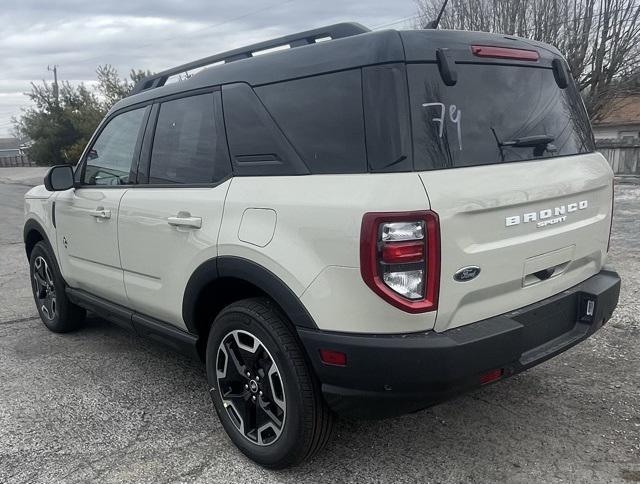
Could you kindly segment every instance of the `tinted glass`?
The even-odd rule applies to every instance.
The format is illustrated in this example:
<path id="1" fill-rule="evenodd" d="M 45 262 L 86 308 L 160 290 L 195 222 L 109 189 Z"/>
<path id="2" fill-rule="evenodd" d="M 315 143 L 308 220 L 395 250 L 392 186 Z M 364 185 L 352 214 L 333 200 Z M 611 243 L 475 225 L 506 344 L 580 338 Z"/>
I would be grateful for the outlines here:
<path id="1" fill-rule="evenodd" d="M 256 92 L 275 121 L 312 173 L 358 173 L 367 172 L 362 100 L 361 73 L 360 69 L 283 82 L 257 88 Z"/>
<path id="2" fill-rule="evenodd" d="M 435 63 L 407 66 L 409 81 L 413 128 L 415 167 L 419 170 L 471 166 L 571 155 L 594 151 L 590 123 L 579 95 L 573 83 L 561 90 L 556 83 L 551 69 L 501 65 L 457 64 L 458 80 L 455 86 L 445 86 Z"/>
<path id="3" fill-rule="evenodd" d="M 393 65 L 375 66 L 363 68 L 363 106 L 365 117 L 367 155 L 369 170 L 373 172 L 388 172 L 411 171 L 413 167 L 409 113 L 409 102 L 407 90 L 405 64 L 391 64 Z"/>
<path id="4" fill-rule="evenodd" d="M 84 170 L 83 183 L 90 185 L 120 185 L 130 183 L 130 176 L 136 152 L 136 147 L 140 130 L 147 108 L 141 108 L 123 113 L 113 118 L 101 132 L 86 156 L 86 165 Z"/>
<path id="5" fill-rule="evenodd" d="M 214 171 L 217 140 L 215 125 L 213 94 L 203 94 L 161 103 L 152 147 L 149 177 L 149 183 L 166 184 L 187 184 L 210 183 L 214 181 Z"/>
<path id="6" fill-rule="evenodd" d="M 236 174 L 245 176 L 289 175 L 308 174 L 309 170 L 298 154 L 293 148 L 251 87 L 243 82 L 222 86 L 222 94 L 224 106 L 224 115 L 229 147 Z"/>

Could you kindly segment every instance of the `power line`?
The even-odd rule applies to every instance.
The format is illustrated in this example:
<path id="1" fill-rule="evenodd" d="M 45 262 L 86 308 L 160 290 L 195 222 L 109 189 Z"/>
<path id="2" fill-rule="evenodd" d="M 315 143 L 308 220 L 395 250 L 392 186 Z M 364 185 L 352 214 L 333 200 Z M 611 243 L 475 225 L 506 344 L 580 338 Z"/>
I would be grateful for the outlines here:
<path id="1" fill-rule="evenodd" d="M 576 18 L 568 18 L 554 23 L 546 24 L 546 27 L 553 27 L 580 21 L 589 18 L 598 18 L 607 15 L 612 15 L 627 10 L 627 8 L 618 8 L 620 9 L 615 9 L 608 12 L 601 12 Z M 380 28 L 389 26 L 413 19 L 419 19 L 425 16 L 421 14 L 417 14 L 412 16 L 407 17 L 373 27 L 372 30 L 376 30 Z M 535 31 L 538 27 L 533 27 L 520 31 L 522 34 L 526 34 Z"/>
<path id="2" fill-rule="evenodd" d="M 201 28 L 190 32 L 186 34 L 181 34 L 142 44 L 138 44 L 137 47 L 142 48 L 146 47 L 157 46 L 159 42 L 166 42 L 177 39 L 183 39 L 193 37 L 193 36 L 202 32 L 216 28 L 220 26 L 235 22 L 268 10 L 280 7 L 286 4 L 294 2 L 296 0 L 286 0 L 286 1 L 267 6 L 260 9 L 254 10 L 239 16 L 235 17 L 210 25 Z M 74 64 L 85 64 L 89 62 L 93 62 L 104 58 L 103 56 L 96 56 L 94 57 L 84 59 L 74 62 Z"/>
<path id="3" fill-rule="evenodd" d="M 402 22 L 420 18 L 422 16 L 419 14 L 414 14 L 414 15 L 402 18 L 386 23 L 378 25 L 372 27 L 372 30 L 377 30 L 381 28 L 386 27 L 393 25 L 395 25 Z"/>
<path id="4" fill-rule="evenodd" d="M 196 34 L 227 24 L 232 23 L 257 14 L 273 8 L 277 8 L 295 1 L 296 0 L 285 0 L 285 1 L 274 4 L 255 10 L 246 13 L 242 15 L 238 16 L 198 29 L 187 34 L 170 37 L 160 40 L 165 42 L 179 38 L 188 38 Z M 75 62 L 72 64 L 84 64 L 98 60 L 103 59 L 103 56 L 94 56 L 96 57 L 86 58 Z M 54 74 L 54 94 L 57 101 L 58 97 L 57 66 L 56 64 L 53 68 Z M 139 45 L 139 47 L 147 47 L 157 45 L 157 41 Z M 48 70 L 51 70 L 48 65 Z"/>
<path id="5" fill-rule="evenodd" d="M 582 17 L 567 19 L 558 22 L 547 24 L 547 27 L 554 27 L 560 25 L 567 24 L 580 21 L 589 18 L 597 18 L 606 15 L 610 15 L 615 14 L 628 9 L 625 8 L 618 8 L 620 9 L 615 9 L 608 12 L 602 12 L 591 15 L 587 15 Z M 524 33 L 528 33 L 536 30 L 536 26 L 522 31 Z"/>

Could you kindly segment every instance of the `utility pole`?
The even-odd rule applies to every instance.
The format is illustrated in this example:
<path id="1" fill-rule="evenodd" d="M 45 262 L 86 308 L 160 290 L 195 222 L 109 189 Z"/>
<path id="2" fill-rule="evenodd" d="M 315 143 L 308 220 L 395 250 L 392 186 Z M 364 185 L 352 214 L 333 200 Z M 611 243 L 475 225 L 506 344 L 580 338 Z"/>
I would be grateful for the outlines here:
<path id="1" fill-rule="evenodd" d="M 52 66 L 47 66 L 47 70 L 49 71 L 53 71 L 54 79 L 53 90 L 54 98 L 57 106 L 59 103 L 59 90 L 57 74 L 57 69 L 58 65 L 54 65 Z"/>

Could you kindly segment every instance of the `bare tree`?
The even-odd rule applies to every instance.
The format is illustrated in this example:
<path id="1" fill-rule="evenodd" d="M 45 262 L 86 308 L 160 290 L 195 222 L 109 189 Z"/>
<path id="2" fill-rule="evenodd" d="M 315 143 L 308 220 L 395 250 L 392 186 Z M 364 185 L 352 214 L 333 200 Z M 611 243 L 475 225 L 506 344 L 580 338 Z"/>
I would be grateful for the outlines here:
<path id="1" fill-rule="evenodd" d="M 495 32 L 516 35 L 553 44 L 563 53 L 584 99 L 592 119 L 597 120 L 607 115 L 618 100 L 627 96 L 640 93 L 637 81 L 640 68 L 640 0 L 450 0 L 440 22 L 441 28 Z M 418 11 L 419 25 L 423 27 L 437 16 L 443 0 L 416 0 Z"/>

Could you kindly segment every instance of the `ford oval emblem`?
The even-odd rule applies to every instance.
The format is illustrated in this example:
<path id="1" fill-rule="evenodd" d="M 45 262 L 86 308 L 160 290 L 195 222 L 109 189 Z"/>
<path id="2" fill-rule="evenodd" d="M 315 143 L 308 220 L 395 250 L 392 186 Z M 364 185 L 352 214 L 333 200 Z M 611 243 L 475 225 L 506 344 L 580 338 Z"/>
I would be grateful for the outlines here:
<path id="1" fill-rule="evenodd" d="M 480 268 L 477 266 L 468 266 L 460 269 L 454 274 L 454 280 L 460 282 L 464 282 L 469 281 L 473 279 L 478 276 L 480 272 Z"/>

